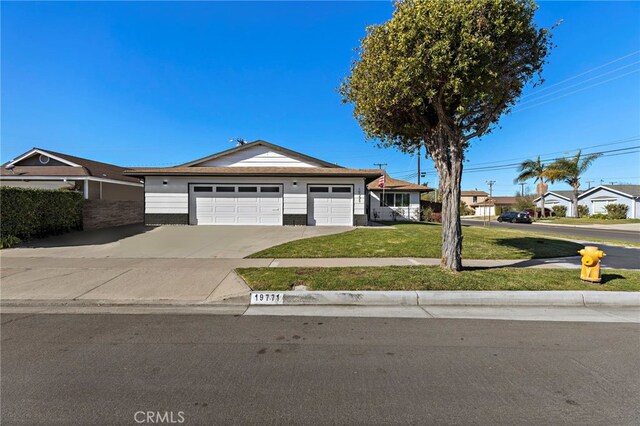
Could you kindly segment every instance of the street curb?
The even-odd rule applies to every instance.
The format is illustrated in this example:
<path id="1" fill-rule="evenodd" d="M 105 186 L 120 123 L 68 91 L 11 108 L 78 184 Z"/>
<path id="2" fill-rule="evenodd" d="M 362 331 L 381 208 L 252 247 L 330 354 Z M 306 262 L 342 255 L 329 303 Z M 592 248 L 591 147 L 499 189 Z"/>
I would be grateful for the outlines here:
<path id="1" fill-rule="evenodd" d="M 640 306 L 640 292 L 556 291 L 297 291 L 275 292 L 257 291 L 251 293 L 251 305 L 310 305 L 401 306 Z M 261 294 L 264 301 L 259 301 Z"/>

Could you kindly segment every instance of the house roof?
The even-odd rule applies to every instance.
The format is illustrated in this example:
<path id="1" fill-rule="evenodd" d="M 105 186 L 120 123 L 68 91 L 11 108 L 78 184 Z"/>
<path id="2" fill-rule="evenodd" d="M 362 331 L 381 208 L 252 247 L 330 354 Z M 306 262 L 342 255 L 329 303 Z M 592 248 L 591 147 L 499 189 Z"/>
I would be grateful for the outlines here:
<path id="1" fill-rule="evenodd" d="M 163 176 L 167 175 L 186 176 L 198 175 L 215 176 L 315 176 L 340 177 L 357 177 L 374 178 L 380 175 L 379 169 L 351 169 L 340 167 L 327 168 L 305 167 L 201 167 L 175 166 L 177 167 L 157 168 L 135 168 L 124 171 L 124 174 L 128 176 Z"/>
<path id="2" fill-rule="evenodd" d="M 207 161 L 209 161 L 258 146 L 264 146 L 277 151 L 309 161 L 320 164 L 321 167 L 341 168 L 341 166 L 324 161 L 283 147 L 263 140 L 256 140 L 251 142 L 245 143 L 236 147 L 223 151 L 176 166 L 177 167 L 187 167 Z"/>
<path id="3" fill-rule="evenodd" d="M 0 171 L 1 176 L 11 177 L 22 176 L 26 177 L 33 176 L 50 176 L 54 177 L 79 176 L 88 176 L 130 182 L 140 183 L 138 178 L 123 175 L 126 168 L 111 164 L 100 162 L 40 148 L 33 148 L 15 159 L 3 164 Z M 15 165 L 11 170 L 7 170 L 5 167 L 37 154 L 43 154 L 53 158 L 61 160 L 69 166 L 25 166 Z"/>
<path id="4" fill-rule="evenodd" d="M 570 201 L 573 195 L 573 191 L 571 190 L 555 190 L 553 191 L 548 191 L 542 196 L 546 197 L 551 194 L 558 196 L 567 200 Z M 533 200 L 537 201 L 541 199 L 541 197 L 538 197 Z"/>
<path id="5" fill-rule="evenodd" d="M 384 190 L 389 191 L 398 191 L 421 192 L 429 192 L 434 190 L 425 186 L 393 178 L 386 174 L 385 175 L 385 185 Z M 367 185 L 368 189 L 376 191 L 382 191 L 382 188 L 378 187 L 378 181 L 374 180 Z M 378 176 L 380 176 L 380 172 L 378 169 Z"/>
<path id="6" fill-rule="evenodd" d="M 601 185 L 590 189 L 581 194 L 581 197 L 594 192 L 604 189 L 612 190 L 613 192 L 617 192 L 627 196 L 636 198 L 640 197 L 640 185 Z"/>
<path id="7" fill-rule="evenodd" d="M 495 197 L 489 198 L 481 202 L 472 204 L 471 207 L 486 206 L 507 205 L 507 206 L 515 204 L 517 201 L 517 197 L 507 196 L 501 197 L 497 196 Z"/>
<path id="8" fill-rule="evenodd" d="M 489 194 L 487 192 L 483 191 L 474 190 L 471 190 L 467 191 L 461 191 L 461 195 L 462 197 L 469 196 L 489 196 Z"/>

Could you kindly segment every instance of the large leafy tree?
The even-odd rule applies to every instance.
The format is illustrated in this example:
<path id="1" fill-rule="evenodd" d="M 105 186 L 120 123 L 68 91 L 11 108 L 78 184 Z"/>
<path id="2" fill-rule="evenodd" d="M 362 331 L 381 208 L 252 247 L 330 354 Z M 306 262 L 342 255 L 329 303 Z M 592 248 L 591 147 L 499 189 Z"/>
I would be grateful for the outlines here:
<path id="1" fill-rule="evenodd" d="M 546 172 L 547 168 L 538 155 L 536 160 L 529 159 L 524 161 L 519 165 L 518 169 L 519 175 L 514 179 L 514 183 L 518 183 L 525 182 L 530 179 L 534 178 L 534 183 L 539 182 L 537 186 L 537 193 L 540 198 L 541 196 L 541 213 L 543 217 L 545 217 L 544 194 L 547 190 L 547 186 L 545 183 Z"/>
<path id="2" fill-rule="evenodd" d="M 561 158 L 556 160 L 547 167 L 546 174 L 548 182 L 563 181 L 572 187 L 572 210 L 569 215 L 573 217 L 578 217 L 578 198 L 580 191 L 580 180 L 585 171 L 592 165 L 595 160 L 602 155 L 598 153 L 589 154 L 583 156 L 580 149 L 572 158 Z"/>
<path id="3" fill-rule="evenodd" d="M 457 271 L 461 269 L 462 234 L 459 212 L 461 179 L 465 152 L 472 140 L 489 132 L 503 114 L 519 97 L 524 86 L 538 77 L 550 47 L 550 32 L 534 25 L 534 15 L 537 7 L 532 0 L 401 0 L 396 2 L 393 17 L 383 24 L 370 26 L 358 50 L 358 55 L 340 89 L 344 101 L 354 104 L 354 115 L 368 138 L 385 147 L 393 146 L 404 152 L 413 153 L 424 145 L 439 174 L 443 205 L 442 216 L 442 267 Z"/>

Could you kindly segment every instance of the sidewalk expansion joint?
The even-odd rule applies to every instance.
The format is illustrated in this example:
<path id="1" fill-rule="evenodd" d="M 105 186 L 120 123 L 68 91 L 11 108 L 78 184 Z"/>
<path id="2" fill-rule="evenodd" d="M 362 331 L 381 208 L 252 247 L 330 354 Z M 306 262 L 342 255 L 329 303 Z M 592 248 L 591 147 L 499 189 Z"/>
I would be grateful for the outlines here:
<path id="1" fill-rule="evenodd" d="M 125 274 L 133 270 L 134 269 L 127 269 L 127 270 L 121 273 L 94 287 L 75 297 L 71 300 L 76 300 L 85 295 L 108 283 Z"/>

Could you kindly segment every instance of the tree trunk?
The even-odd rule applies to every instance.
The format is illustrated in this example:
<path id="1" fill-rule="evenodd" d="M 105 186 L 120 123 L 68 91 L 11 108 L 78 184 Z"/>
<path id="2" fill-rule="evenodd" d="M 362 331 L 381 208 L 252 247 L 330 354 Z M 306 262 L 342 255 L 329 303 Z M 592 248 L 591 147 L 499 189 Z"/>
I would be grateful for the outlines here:
<path id="1" fill-rule="evenodd" d="M 573 217 L 577 218 L 578 216 L 578 199 L 579 191 L 578 189 L 574 187 L 573 191 L 572 204 L 572 208 L 571 217 Z"/>
<path id="2" fill-rule="evenodd" d="M 462 271 L 462 258 L 461 254 L 462 246 L 462 232 L 460 216 L 460 205 L 461 181 L 463 165 L 462 151 L 457 151 L 452 148 L 447 155 L 434 158 L 438 171 L 440 179 L 440 185 L 442 201 L 442 248 L 441 267 L 453 271 Z"/>
<path id="3" fill-rule="evenodd" d="M 545 205 L 544 194 L 542 194 L 541 197 L 541 215 L 544 219 L 546 217 L 545 212 Z"/>

